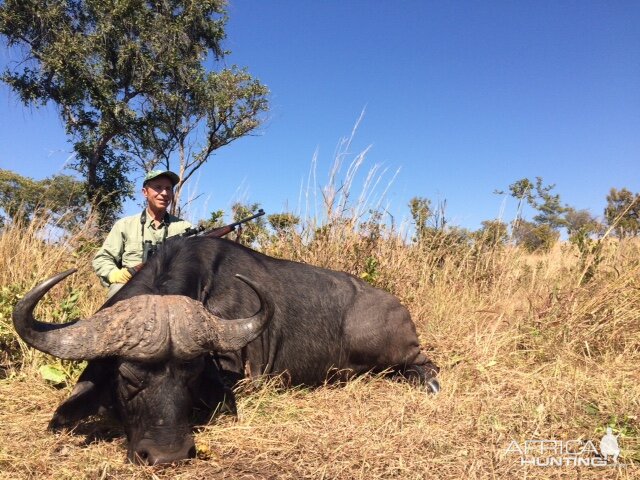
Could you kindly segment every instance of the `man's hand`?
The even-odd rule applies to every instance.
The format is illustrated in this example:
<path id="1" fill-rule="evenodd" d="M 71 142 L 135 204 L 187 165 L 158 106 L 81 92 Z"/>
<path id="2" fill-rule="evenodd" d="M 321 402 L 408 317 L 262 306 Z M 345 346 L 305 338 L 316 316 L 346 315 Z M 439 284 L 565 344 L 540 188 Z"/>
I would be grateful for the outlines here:
<path id="1" fill-rule="evenodd" d="M 124 284 L 132 278 L 132 274 L 128 270 L 127 268 L 123 268 L 119 269 L 115 269 L 110 272 L 108 276 L 108 280 L 110 284 L 119 283 Z"/>

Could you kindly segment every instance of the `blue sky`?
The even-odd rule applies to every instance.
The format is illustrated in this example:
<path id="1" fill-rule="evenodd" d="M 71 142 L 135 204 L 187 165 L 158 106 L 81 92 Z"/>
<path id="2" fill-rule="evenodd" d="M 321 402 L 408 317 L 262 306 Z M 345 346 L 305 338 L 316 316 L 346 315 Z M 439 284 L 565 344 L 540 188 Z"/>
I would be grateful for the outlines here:
<path id="1" fill-rule="evenodd" d="M 370 146 L 352 192 L 356 198 L 368 172 L 378 165 L 380 182 L 373 190 L 372 202 L 386 191 L 383 204 L 398 223 L 409 218 L 408 201 L 414 195 L 447 202 L 446 214 L 452 223 L 476 230 L 485 219 L 512 219 L 515 202 L 492 193 L 524 177 L 542 176 L 546 183 L 553 183 L 564 202 L 601 216 L 610 187 L 640 190 L 640 2 L 553 1 L 519 2 L 364 1 L 230 0 L 226 64 L 245 66 L 271 90 L 271 112 L 258 134 L 222 148 L 202 170 L 194 190 L 202 196 L 191 209 L 192 221 L 215 209 L 228 209 L 234 201 L 259 202 L 269 214 L 287 210 L 305 214 L 305 201 L 300 199 L 301 185 L 305 192 L 313 157 L 317 153 L 315 187 L 325 186 L 340 138 L 349 136 L 359 116 L 364 114 L 342 171 L 343 177 L 350 160 Z M 0 166 L 38 179 L 61 171 L 72 152 L 54 108 L 25 108 L 4 84 L 0 88 Z M 2 47 L 0 57 L 2 66 L 17 56 Z M 134 213 L 138 207 L 131 202 L 125 213 Z"/>

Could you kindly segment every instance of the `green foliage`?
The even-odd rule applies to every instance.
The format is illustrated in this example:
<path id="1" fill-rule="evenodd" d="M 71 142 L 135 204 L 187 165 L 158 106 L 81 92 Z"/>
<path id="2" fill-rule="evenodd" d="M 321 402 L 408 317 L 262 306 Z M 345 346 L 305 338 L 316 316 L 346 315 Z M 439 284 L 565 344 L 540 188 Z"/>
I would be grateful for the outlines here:
<path id="1" fill-rule="evenodd" d="M 88 214 L 88 206 L 84 192 L 83 183 L 68 175 L 57 175 L 38 181 L 18 174 L 9 170 L 0 169 L 0 209 L 4 211 L 5 215 L 12 220 L 27 223 L 33 216 L 36 211 L 41 211 L 57 225 L 66 229 L 70 229 L 85 222 Z"/>
<path id="2" fill-rule="evenodd" d="M 438 229 L 434 227 L 429 227 L 425 230 L 420 242 L 417 246 L 424 256 L 429 259 L 434 268 L 443 268 L 449 262 L 456 264 L 462 260 L 472 243 L 472 235 L 468 230 L 460 227 L 450 226 L 444 229 Z"/>
<path id="3" fill-rule="evenodd" d="M 0 287 L 0 378 L 6 376 L 9 369 L 23 363 L 24 359 L 23 343 L 19 339 L 13 327 L 12 314 L 14 307 L 22 297 L 26 288 L 22 285 L 16 283 Z M 39 366 L 39 373 L 45 380 L 56 385 L 68 384 L 70 380 L 76 377 L 86 364 L 84 363 L 66 361 L 46 356 L 46 362 Z M 71 290 L 58 306 L 52 304 L 50 299 L 43 299 L 41 308 L 49 312 L 49 318 L 59 324 L 79 318 L 81 313 L 78 304 L 81 294 L 80 290 Z"/>
<path id="4" fill-rule="evenodd" d="M 295 228 L 299 225 L 300 221 L 299 217 L 290 213 L 280 213 L 278 214 L 272 214 L 267 216 L 267 220 L 272 229 L 276 232 L 277 235 L 285 236 L 290 235 L 294 232 Z"/>
<path id="5" fill-rule="evenodd" d="M 430 252 L 435 259 L 434 263 L 439 266 L 443 265 L 447 257 L 455 256 L 458 250 L 469 245 L 471 239 L 470 232 L 465 229 L 457 227 L 448 227 L 445 215 L 446 200 L 439 202 L 437 208 L 433 210 L 429 199 L 422 197 L 413 197 L 409 203 L 410 212 L 415 225 L 415 234 L 412 240 L 419 248 Z"/>
<path id="6" fill-rule="evenodd" d="M 511 225 L 512 231 L 512 237 L 516 239 L 516 243 L 522 244 L 530 251 L 550 249 L 559 236 L 558 230 L 567 225 L 565 214 L 570 208 L 562 205 L 559 194 L 552 193 L 555 185 L 544 185 L 542 177 L 536 177 L 535 184 L 527 178 L 520 179 L 509 186 L 509 191 L 512 197 L 516 198 L 518 202 L 516 215 Z M 523 209 L 525 202 L 538 212 L 533 218 L 533 223 L 523 220 Z M 494 193 L 505 194 L 501 190 Z"/>
<path id="7" fill-rule="evenodd" d="M 604 244 L 603 239 L 599 239 L 595 240 L 586 235 L 580 233 L 572 236 L 569 240 L 578 248 L 579 256 L 579 267 L 581 271 L 581 275 L 579 283 L 582 285 L 587 283 L 593 279 L 603 258 L 603 250 Z"/>
<path id="8" fill-rule="evenodd" d="M 522 246 L 529 252 L 548 252 L 557 242 L 559 238 L 559 233 L 547 224 L 538 224 L 521 220 L 514 229 L 513 234 L 516 244 Z"/>
<path id="9" fill-rule="evenodd" d="M 76 290 L 72 290 L 63 300 L 59 307 L 53 311 L 52 316 L 54 320 L 60 323 L 79 318 L 81 313 L 77 305 L 81 295 L 80 291 Z"/>
<path id="10" fill-rule="evenodd" d="M 209 218 L 205 220 L 201 220 L 198 224 L 206 229 L 218 228 L 224 225 L 224 211 L 220 209 L 211 212 Z"/>
<path id="11" fill-rule="evenodd" d="M 259 217 L 243 225 L 238 233 L 243 243 L 250 245 L 260 239 L 268 238 L 264 217 Z M 237 202 L 232 206 L 233 220 L 235 222 L 252 215 L 260 208 L 260 203 L 255 203 L 248 205 Z"/>
<path id="12" fill-rule="evenodd" d="M 523 178 L 509 185 L 508 190 L 509 188 L 510 195 L 518 200 L 515 218 L 513 222 L 513 226 L 517 225 L 521 217 L 523 208 L 525 202 L 529 203 L 533 202 L 534 198 L 532 193 L 534 186 L 532 182 L 527 178 Z M 497 190 L 493 193 L 501 195 L 505 194 L 505 192 L 501 190 Z"/>
<path id="13" fill-rule="evenodd" d="M 566 225 L 563 215 L 568 209 L 568 207 L 562 206 L 559 194 L 551 194 L 556 185 L 551 184 L 544 187 L 542 177 L 536 177 L 536 196 L 530 203 L 539 213 L 532 218 L 539 225 L 548 225 L 551 229 L 555 230 Z"/>
<path id="14" fill-rule="evenodd" d="M 359 232 L 366 240 L 366 244 L 371 248 L 373 247 L 388 234 L 393 231 L 393 225 L 388 225 L 383 222 L 383 212 L 371 209 L 369 211 L 369 219 L 359 224 Z"/>
<path id="15" fill-rule="evenodd" d="M 602 225 L 591 214 L 588 210 L 576 210 L 568 206 L 565 216 L 565 226 L 570 237 L 585 236 L 590 236 L 602 232 Z"/>
<path id="16" fill-rule="evenodd" d="M 607 421 L 606 426 L 596 428 L 596 433 L 606 433 L 606 427 L 611 427 L 614 433 L 622 435 L 623 437 L 632 438 L 638 438 L 640 435 L 640 429 L 637 425 L 637 417 L 634 415 L 629 415 L 626 414 L 622 415 L 611 415 Z M 636 458 L 636 460 L 640 460 L 640 458 Z"/>
<path id="17" fill-rule="evenodd" d="M 127 177 L 131 170 L 127 156 L 109 147 L 105 148 L 99 161 L 94 164 L 86 161 L 87 156 L 92 156 L 91 145 L 87 145 L 83 140 L 75 143 L 75 152 L 83 152 L 70 165 L 86 178 L 85 187 L 86 196 L 92 203 L 97 223 L 104 232 L 108 231 L 120 215 L 124 199 L 133 199 L 133 184 Z"/>
<path id="18" fill-rule="evenodd" d="M 260 115 L 268 110 L 268 89 L 246 71 L 235 66 L 216 72 L 205 72 L 199 64 L 192 66 L 189 74 L 182 74 L 158 94 L 152 105 L 153 115 L 157 125 L 139 137 L 130 137 L 139 154 L 135 162 L 146 172 L 159 167 L 181 172 L 181 182 L 175 187 L 173 209 L 179 216 L 180 199 L 183 186 L 193 173 L 207 162 L 216 150 L 253 131 L 261 124 Z M 170 161 L 175 158 L 180 165 L 173 168 Z"/>
<path id="19" fill-rule="evenodd" d="M 251 78 L 246 71 L 235 67 L 207 73 L 203 63 L 208 60 L 219 60 L 226 54 L 221 47 L 227 19 L 224 0 L 170 0 L 163 2 L 135 2 L 127 0 L 89 0 L 81 2 L 66 0 L 7 0 L 0 5 L 0 33 L 5 36 L 9 47 L 25 53 L 23 58 L 3 73 L 2 78 L 18 95 L 25 104 L 43 105 L 53 101 L 57 105 L 76 152 L 74 166 L 87 180 L 86 194 L 98 212 L 100 225 L 107 228 L 132 190 L 127 177 L 134 165 L 148 166 L 149 158 L 168 167 L 169 157 L 176 151 L 180 157 L 182 181 L 177 190 L 214 150 L 251 131 L 260 124 L 257 115 L 267 109 L 266 88 Z M 202 148 L 193 148 L 191 133 L 205 139 Z M 131 158 L 140 159 L 135 165 Z"/>
<path id="20" fill-rule="evenodd" d="M 603 238 L 593 238 L 602 232 L 602 225 L 586 210 L 576 210 L 572 208 L 568 208 L 565 217 L 567 231 L 569 235 L 569 241 L 578 248 L 579 263 L 578 267 L 581 271 L 580 284 L 584 284 L 590 281 L 594 276 L 603 258 Z"/>
<path id="21" fill-rule="evenodd" d="M 375 286 L 377 280 L 379 276 L 379 261 L 374 257 L 368 257 L 365 262 L 364 271 L 359 277 L 369 283 Z"/>
<path id="22" fill-rule="evenodd" d="M 428 226 L 428 221 L 432 215 L 431 202 L 429 199 L 422 197 L 414 197 L 410 199 L 409 205 L 410 211 L 415 227 L 415 231 L 414 242 L 419 243 L 423 240 L 426 235 Z"/>
<path id="23" fill-rule="evenodd" d="M 581 275 L 580 284 L 584 284 L 590 281 L 594 276 L 603 258 L 602 254 L 604 242 L 602 238 L 593 238 L 598 234 L 602 232 L 602 225 L 586 210 L 576 210 L 570 207 L 565 216 L 567 231 L 569 235 L 569 241 L 578 248 L 579 263 L 578 267 L 582 271 Z"/>
<path id="24" fill-rule="evenodd" d="M 517 199 L 523 201 L 532 202 L 534 197 L 533 197 L 532 193 L 534 186 L 532 182 L 528 178 L 524 178 L 515 182 L 509 186 L 509 190 L 512 196 Z"/>
<path id="25" fill-rule="evenodd" d="M 77 378 L 87 365 L 86 361 L 79 362 L 62 360 L 57 358 L 47 357 L 47 363 L 42 364 L 38 369 L 40 376 L 46 381 L 57 387 L 62 387 L 74 384 Z"/>
<path id="26" fill-rule="evenodd" d="M 635 194 L 625 188 L 619 190 L 612 188 L 606 198 L 607 204 L 605 211 L 605 217 L 608 225 L 613 228 L 619 238 L 624 238 L 628 236 L 637 236 L 640 231 L 640 194 Z"/>
<path id="27" fill-rule="evenodd" d="M 21 356 L 20 346 L 13 325 L 11 315 L 15 306 L 22 296 L 24 289 L 21 285 L 15 284 L 11 284 L 0 287 L 0 378 L 5 377 L 4 370 L 19 360 Z"/>
<path id="28" fill-rule="evenodd" d="M 81 234 L 76 234 L 73 240 L 74 249 L 71 256 L 81 261 L 87 258 L 92 258 L 95 253 L 102 245 L 102 241 L 94 236 Z"/>
<path id="29" fill-rule="evenodd" d="M 63 369 L 56 365 L 50 364 L 40 366 L 39 371 L 40 375 L 46 380 L 56 385 L 64 383 L 67 378 Z"/>
<path id="30" fill-rule="evenodd" d="M 473 235 L 475 239 L 480 245 L 488 247 L 494 247 L 503 246 L 506 242 L 508 238 L 508 228 L 507 224 L 499 220 L 487 220 L 482 222 L 482 228 L 474 233 Z"/>

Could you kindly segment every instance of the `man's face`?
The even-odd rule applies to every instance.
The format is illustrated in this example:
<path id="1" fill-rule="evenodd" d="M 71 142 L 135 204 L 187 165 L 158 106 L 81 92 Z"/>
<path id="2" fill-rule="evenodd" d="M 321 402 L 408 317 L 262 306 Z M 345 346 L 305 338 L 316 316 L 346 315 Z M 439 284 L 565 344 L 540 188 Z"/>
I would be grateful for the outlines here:
<path id="1" fill-rule="evenodd" d="M 166 210 L 173 199 L 173 186 L 171 181 L 166 177 L 161 176 L 150 180 L 142 189 L 143 194 L 147 200 L 151 209 L 156 210 Z"/>

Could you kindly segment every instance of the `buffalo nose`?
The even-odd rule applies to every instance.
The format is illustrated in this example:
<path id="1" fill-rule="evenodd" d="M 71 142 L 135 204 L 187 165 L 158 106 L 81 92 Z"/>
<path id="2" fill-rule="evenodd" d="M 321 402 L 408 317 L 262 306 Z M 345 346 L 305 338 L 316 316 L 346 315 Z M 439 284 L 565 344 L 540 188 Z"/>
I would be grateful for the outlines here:
<path id="1" fill-rule="evenodd" d="M 196 449 L 193 440 L 190 439 L 178 447 L 170 446 L 158 445 L 148 441 L 141 441 L 137 446 L 134 451 L 131 459 L 134 463 L 142 465 L 152 465 L 172 463 L 196 457 Z"/>

